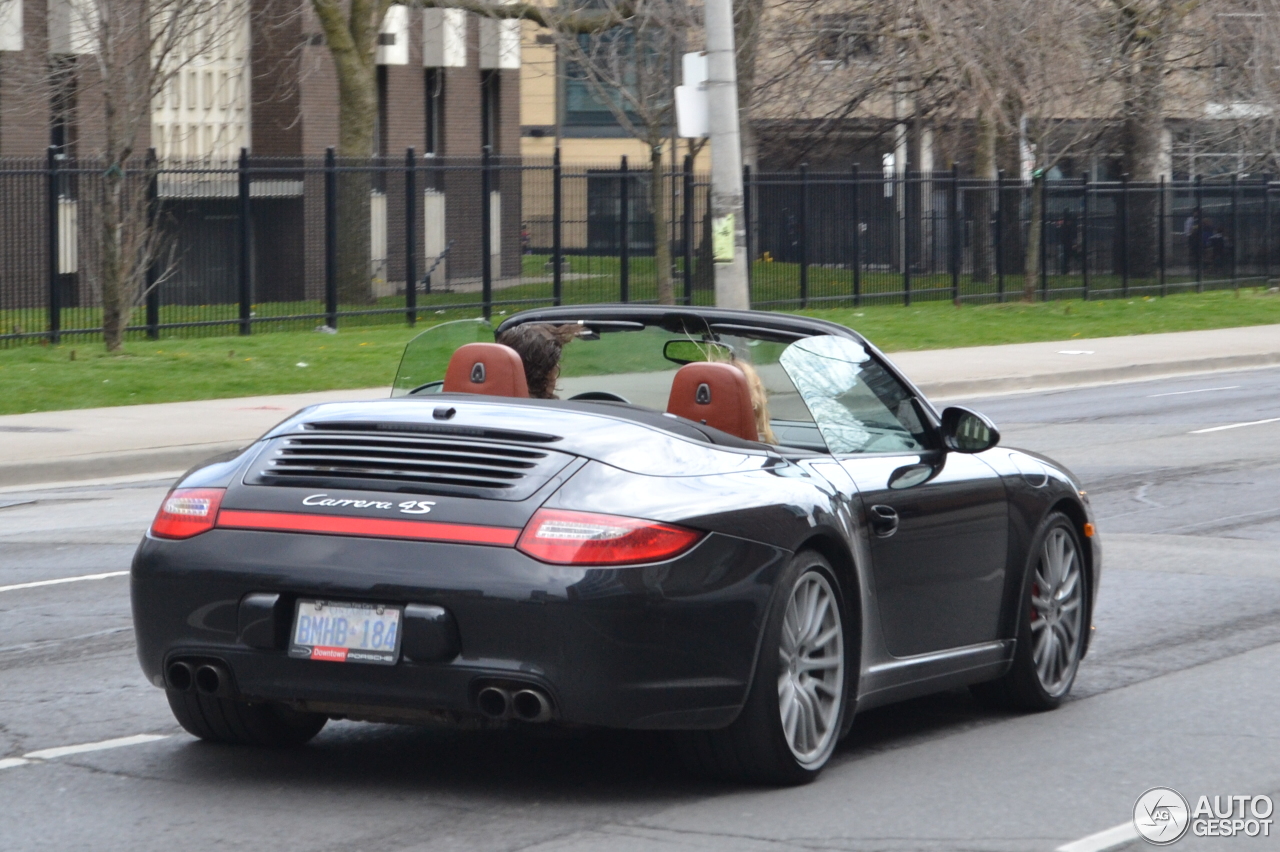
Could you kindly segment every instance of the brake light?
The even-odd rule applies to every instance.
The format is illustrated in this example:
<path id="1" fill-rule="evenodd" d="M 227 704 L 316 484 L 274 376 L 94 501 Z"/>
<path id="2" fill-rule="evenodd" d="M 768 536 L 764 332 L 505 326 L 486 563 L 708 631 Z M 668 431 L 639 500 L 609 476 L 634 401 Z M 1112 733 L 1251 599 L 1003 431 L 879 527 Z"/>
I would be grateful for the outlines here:
<path id="1" fill-rule="evenodd" d="M 170 539 L 183 539 L 192 537 L 212 529 L 216 521 L 224 489 L 199 488 L 185 489 L 179 488 L 171 491 L 164 500 L 154 520 L 150 531 L 153 536 Z"/>
<path id="2" fill-rule="evenodd" d="M 563 510 L 542 509 L 537 512 L 526 526 L 517 543 L 517 549 L 538 560 L 558 564 L 591 565 L 620 565 L 658 561 L 674 557 L 688 550 L 702 537 L 702 533 L 682 527 L 627 517 Z"/>

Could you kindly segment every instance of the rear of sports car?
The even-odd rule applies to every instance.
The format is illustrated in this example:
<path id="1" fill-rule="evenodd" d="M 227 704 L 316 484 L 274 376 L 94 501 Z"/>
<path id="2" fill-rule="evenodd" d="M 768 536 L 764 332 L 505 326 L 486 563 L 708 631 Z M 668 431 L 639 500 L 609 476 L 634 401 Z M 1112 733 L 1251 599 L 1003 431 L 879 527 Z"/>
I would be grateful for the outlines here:
<path id="1" fill-rule="evenodd" d="M 301 741 L 331 717 L 400 721 L 482 718 L 639 728 L 708 729 L 731 723 L 747 695 L 771 589 L 787 551 L 704 523 L 697 509 L 671 510 L 682 517 L 640 517 L 625 510 L 647 493 L 649 505 L 684 505 L 708 479 L 734 479 L 732 471 L 704 478 L 622 472 L 563 436 L 592 434 L 597 445 L 627 445 L 652 428 L 552 408 L 494 402 L 450 405 L 445 401 L 335 406 L 319 414 L 303 412 L 239 455 L 192 472 L 167 496 L 133 563 L 132 592 L 139 659 L 150 681 L 166 690 L 179 721 L 199 735 L 226 741 Z M 537 429 L 527 428 L 532 413 L 544 418 Z"/>

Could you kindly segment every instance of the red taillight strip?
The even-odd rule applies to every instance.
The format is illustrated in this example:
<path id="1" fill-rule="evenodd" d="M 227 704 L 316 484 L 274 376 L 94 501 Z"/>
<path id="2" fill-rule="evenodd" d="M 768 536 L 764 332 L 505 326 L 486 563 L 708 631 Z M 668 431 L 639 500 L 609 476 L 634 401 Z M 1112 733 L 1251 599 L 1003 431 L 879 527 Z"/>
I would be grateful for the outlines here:
<path id="1" fill-rule="evenodd" d="M 409 539 L 513 547 L 520 536 L 520 529 L 423 521 L 416 521 L 325 515 L 236 510 L 224 509 L 219 513 L 216 526 L 222 528 Z"/>

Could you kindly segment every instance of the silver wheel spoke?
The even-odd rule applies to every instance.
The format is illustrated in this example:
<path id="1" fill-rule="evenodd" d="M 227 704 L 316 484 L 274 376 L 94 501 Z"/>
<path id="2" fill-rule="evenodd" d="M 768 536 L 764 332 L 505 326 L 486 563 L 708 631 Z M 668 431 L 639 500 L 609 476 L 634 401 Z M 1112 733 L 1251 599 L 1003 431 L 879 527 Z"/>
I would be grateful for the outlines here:
<path id="1" fill-rule="evenodd" d="M 826 758 L 834 744 L 835 730 L 843 699 L 844 677 L 843 629 L 834 591 L 824 576 L 816 571 L 809 571 L 801 576 L 792 590 L 784 614 L 779 652 L 779 715 L 784 735 L 793 754 L 802 764 L 819 763 Z"/>
<path id="2" fill-rule="evenodd" d="M 1060 695 L 1069 687 L 1078 663 L 1083 613 L 1082 575 L 1076 545 L 1068 531 L 1060 526 L 1047 533 L 1035 571 L 1035 585 L 1030 596 L 1031 606 L 1034 612 L 1029 628 L 1033 637 L 1032 660 L 1042 687 L 1052 695 Z"/>

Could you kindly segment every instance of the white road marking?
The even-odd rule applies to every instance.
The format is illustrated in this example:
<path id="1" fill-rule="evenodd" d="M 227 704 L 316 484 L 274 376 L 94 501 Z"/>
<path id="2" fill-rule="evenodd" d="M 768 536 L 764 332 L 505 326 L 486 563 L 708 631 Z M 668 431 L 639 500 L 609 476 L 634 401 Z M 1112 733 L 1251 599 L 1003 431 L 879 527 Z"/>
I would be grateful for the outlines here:
<path id="1" fill-rule="evenodd" d="M 0 593 L 12 591 L 84 581 L 107 579 L 127 575 L 130 571 L 115 571 L 88 575 L 84 575 L 23 583 L 4 586 L 0 586 Z"/>
<path id="2" fill-rule="evenodd" d="M 0 759 L 0 770 L 26 765 L 31 762 L 27 759 L 18 757 L 19 758 L 8 758 Z"/>
<path id="3" fill-rule="evenodd" d="M 1280 422 L 1280 418 L 1271 418 L 1269 419 L 1237 423 L 1221 426 L 1207 428 L 1193 431 L 1187 434 L 1203 434 L 1244 427 L 1258 425 Z"/>
<path id="4" fill-rule="evenodd" d="M 105 751 L 109 748 L 122 748 L 126 746 L 140 746 L 146 743 L 169 738 L 169 734 L 135 734 L 131 737 L 118 737 L 98 742 L 85 742 L 77 746 L 60 746 L 56 748 L 43 748 L 39 751 L 29 751 L 21 757 L 10 757 L 10 760 L 19 760 L 23 762 L 28 762 L 34 760 L 52 760 L 73 755 L 81 755 L 93 751 Z"/>
<path id="5" fill-rule="evenodd" d="M 1221 391 L 1240 388 L 1242 386 L 1224 386 L 1220 387 L 1206 388 L 1175 392 L 1168 392 L 1149 395 L 1146 398 L 1153 398 L 1177 395 L 1182 395 L 1216 391 Z"/>
<path id="6" fill-rule="evenodd" d="M 1054 852 L 1104 852 L 1129 843 L 1139 838 L 1140 836 L 1132 821 L 1124 823 L 1058 847 Z"/>

